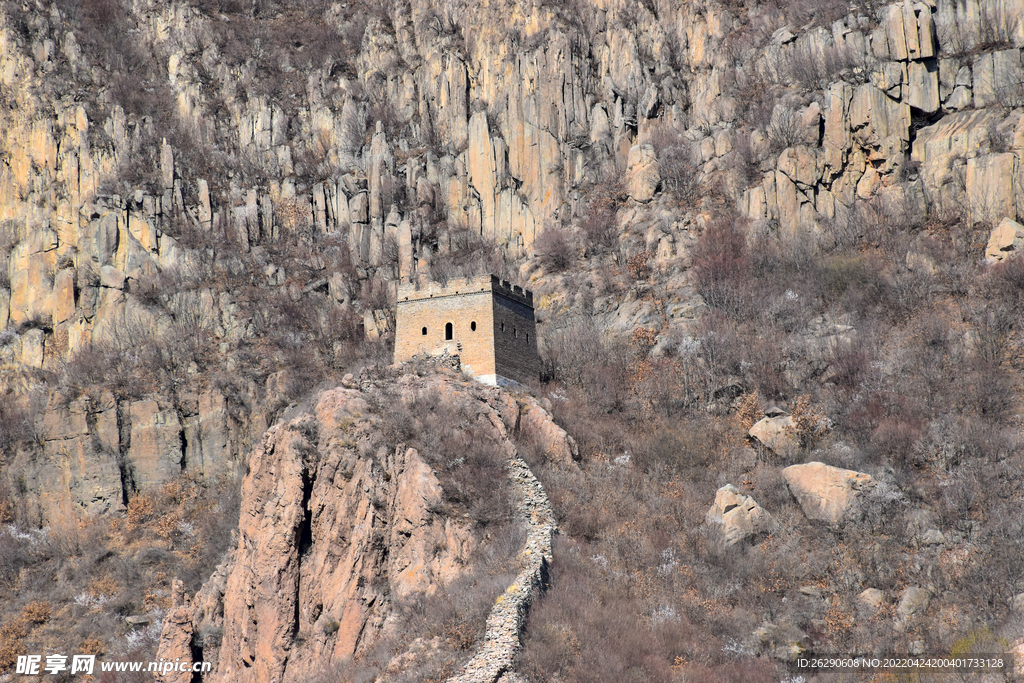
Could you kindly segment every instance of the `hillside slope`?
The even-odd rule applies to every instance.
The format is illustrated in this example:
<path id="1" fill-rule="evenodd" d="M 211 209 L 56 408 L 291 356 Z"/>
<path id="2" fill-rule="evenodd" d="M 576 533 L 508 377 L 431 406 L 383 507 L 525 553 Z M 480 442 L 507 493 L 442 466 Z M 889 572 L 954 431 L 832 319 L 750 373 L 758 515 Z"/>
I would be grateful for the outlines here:
<path id="1" fill-rule="evenodd" d="M 473 487 L 447 490 L 433 425 L 369 400 L 421 382 L 477 408 L 451 447 L 461 452 L 512 440 L 549 495 L 561 532 L 551 548 L 551 589 L 533 607 L 513 669 L 531 680 L 779 680 L 799 652 L 1004 652 L 1020 640 L 1024 584 L 1021 388 L 1024 299 L 1021 151 L 1024 147 L 1024 4 L 1016 0 L 827 3 L 639 0 L 412 0 L 400 3 L 254 0 L 5 0 L 0 27 L 0 517 L 14 526 L 1 536 L 0 590 L 11 599 L 0 618 L 0 664 L 25 642 L 153 653 L 161 621 L 164 651 L 218 653 L 216 676 L 298 680 L 336 663 L 348 677 L 454 675 L 479 643 L 439 603 L 402 604 L 399 595 L 453 592 L 488 563 L 471 554 L 503 513 Z M 534 290 L 544 371 L 531 396 L 492 394 L 409 366 L 390 376 L 395 286 L 489 272 Z M 403 502 L 401 484 L 424 461 L 461 508 L 454 517 Z M 524 407 L 548 401 L 556 426 Z M 480 617 L 494 595 L 455 610 Z M 62 634 L 40 602 L 76 625 Z M 578 446 L 551 447 L 563 428 Z M 391 641 L 405 627 L 420 640 Z"/>
<path id="2" fill-rule="evenodd" d="M 524 412 L 548 427 L 538 434 L 547 450 L 569 453 L 573 443 L 531 397 L 514 397 L 449 374 L 365 380 L 359 389 L 334 389 L 319 394 L 308 411 L 299 411 L 272 428 L 249 459 L 249 472 L 243 482 L 238 543 L 230 558 L 194 597 L 179 596 L 166 619 L 158 655 L 166 659 L 216 661 L 210 680 L 237 681 L 309 680 L 352 661 L 363 662 L 376 650 L 389 676 L 428 677 L 466 665 L 465 681 L 494 681 L 512 665 L 523 616 L 550 558 L 554 520 L 545 494 L 517 453 L 515 443 Z M 449 600 L 460 608 L 446 623 L 441 617 Z M 393 440 L 411 437 L 421 450 Z M 480 650 L 473 662 L 461 650 Z M 204 637 L 213 632 L 223 635 L 219 643 Z M 496 598 L 498 606 L 482 628 Z M 434 648 L 422 653 L 424 639 Z M 570 458 L 560 465 L 575 467 Z"/>

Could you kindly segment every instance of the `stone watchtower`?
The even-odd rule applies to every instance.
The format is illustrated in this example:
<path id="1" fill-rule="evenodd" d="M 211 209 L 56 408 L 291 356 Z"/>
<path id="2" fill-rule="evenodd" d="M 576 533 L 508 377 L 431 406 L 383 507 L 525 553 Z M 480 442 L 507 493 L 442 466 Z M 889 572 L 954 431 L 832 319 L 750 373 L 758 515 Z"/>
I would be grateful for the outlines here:
<path id="1" fill-rule="evenodd" d="M 411 360 L 415 356 L 458 355 L 464 372 L 483 383 L 502 386 L 512 383 L 523 383 L 538 379 L 540 367 L 538 355 L 532 293 L 491 275 L 474 278 L 450 280 L 446 287 L 432 282 L 417 289 L 415 285 L 399 285 L 397 296 L 395 363 Z"/>

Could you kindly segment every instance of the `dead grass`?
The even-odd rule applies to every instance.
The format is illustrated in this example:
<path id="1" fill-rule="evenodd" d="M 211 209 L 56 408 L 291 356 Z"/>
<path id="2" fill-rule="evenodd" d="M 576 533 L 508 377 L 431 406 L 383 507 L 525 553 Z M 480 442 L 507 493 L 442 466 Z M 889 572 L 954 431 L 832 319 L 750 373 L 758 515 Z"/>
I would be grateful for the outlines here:
<path id="1" fill-rule="evenodd" d="M 993 544 L 984 558 L 944 563 L 934 609 L 952 626 L 940 628 L 923 619 L 914 632 L 937 652 L 948 651 L 964 623 L 950 609 L 981 615 L 994 628 L 1009 627 L 1010 585 L 1024 577 L 1024 548 L 1009 501 L 1024 491 L 1024 479 L 1016 469 L 1020 442 L 1011 406 L 1020 403 L 1006 388 L 1020 382 L 1019 342 L 1000 321 L 1024 314 L 1016 261 L 970 275 L 970 286 L 958 286 L 979 256 L 979 240 L 943 223 L 928 227 L 900 206 L 866 206 L 851 214 L 858 224 L 841 239 L 794 243 L 772 236 L 749 236 L 742 221 L 712 226 L 691 250 L 698 289 L 712 310 L 652 358 L 651 334 L 673 336 L 664 328 L 617 340 L 579 322 L 546 339 L 552 382 L 546 386 L 557 422 L 578 440 L 582 473 L 565 472 L 522 444 L 560 516 L 561 536 L 549 590 L 532 611 L 520 668 L 535 680 L 669 680 L 681 674 L 708 680 L 777 679 L 783 675 L 750 638 L 763 621 L 790 624 L 814 637 L 816 652 L 841 652 L 866 646 L 893 647 L 900 637 L 884 617 L 866 621 L 859 616 L 855 595 L 870 585 L 896 594 L 906 586 L 922 584 L 914 564 L 927 561 L 918 537 L 907 527 L 919 505 L 936 511 L 935 525 L 964 548 L 968 524 Z M 746 429 L 762 415 L 763 400 L 790 406 L 805 458 L 871 473 L 882 482 L 861 520 L 833 530 L 808 523 L 777 468 L 745 446 Z M 724 552 L 702 524 L 718 486 L 735 484 L 772 514 L 773 531 Z M 905 254 L 915 249 L 930 256 L 934 270 L 910 274 Z M 821 348 L 817 369 L 799 370 L 810 348 Z M 800 586 L 820 586 L 822 601 L 800 600 Z M 857 331 L 844 338 L 831 330 L 832 320 Z"/>
<path id="2" fill-rule="evenodd" d="M 133 497 L 132 514 L 91 520 L 79 528 L 45 532 L 0 531 L 0 569 L 7 567 L 10 571 L 0 571 L 0 667 L 8 668 L 7 660 L 34 650 L 100 653 L 124 648 L 124 617 L 168 608 L 170 580 L 180 576 L 190 594 L 199 588 L 228 549 L 237 519 L 237 483 L 226 481 L 201 484 L 183 478 Z M 140 659 L 154 658 L 156 642 L 147 642 L 138 653 Z M 170 533 L 160 523 L 169 518 L 176 520 Z M 30 565 L 34 569 L 27 573 L 17 570 Z"/>

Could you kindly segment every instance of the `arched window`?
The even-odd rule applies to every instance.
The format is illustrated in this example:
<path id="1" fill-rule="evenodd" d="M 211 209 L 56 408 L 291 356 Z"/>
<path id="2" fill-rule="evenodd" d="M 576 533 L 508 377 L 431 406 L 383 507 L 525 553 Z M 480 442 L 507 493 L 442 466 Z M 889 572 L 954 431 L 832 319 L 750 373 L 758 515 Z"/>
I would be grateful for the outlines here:
<path id="1" fill-rule="evenodd" d="M 427 327 L 423 327 L 421 332 L 423 336 L 426 336 L 428 332 L 427 329 Z"/>
<path id="2" fill-rule="evenodd" d="M 501 324 L 501 331 L 504 332 L 505 330 L 505 324 L 503 321 Z"/>
<path id="3" fill-rule="evenodd" d="M 471 327 L 471 331 L 476 331 L 477 325 L 475 321 L 472 321 L 470 327 Z"/>
<path id="4" fill-rule="evenodd" d="M 453 340 L 453 326 L 451 322 L 448 323 L 446 323 L 445 330 L 445 340 Z"/>
<path id="5" fill-rule="evenodd" d="M 528 343 L 530 339 L 530 337 L 529 333 L 526 333 L 526 342 Z"/>
<path id="6" fill-rule="evenodd" d="M 514 326 L 512 332 L 513 333 L 513 337 L 516 338 L 518 337 L 517 332 L 517 330 Z"/>

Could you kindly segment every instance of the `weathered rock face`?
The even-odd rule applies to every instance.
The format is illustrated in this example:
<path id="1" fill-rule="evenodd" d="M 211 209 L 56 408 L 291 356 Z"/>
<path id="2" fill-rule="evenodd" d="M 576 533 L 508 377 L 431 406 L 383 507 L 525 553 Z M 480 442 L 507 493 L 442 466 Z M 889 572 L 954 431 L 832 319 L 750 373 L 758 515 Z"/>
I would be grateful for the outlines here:
<path id="1" fill-rule="evenodd" d="M 380 419 L 372 387 L 365 390 L 339 388 L 320 393 L 310 409 L 272 427 L 251 455 L 243 486 L 237 549 L 192 601 L 178 601 L 191 610 L 184 619 L 177 605 L 162 638 L 168 652 L 180 649 L 188 634 L 223 629 L 223 639 L 218 649 L 202 652 L 206 661 L 218 661 L 210 681 L 304 681 L 331 663 L 349 659 L 373 643 L 388 628 L 396 599 L 427 594 L 464 573 L 471 552 L 479 543 L 471 519 L 445 516 L 442 488 L 436 474 L 415 449 L 387 443 L 380 434 Z M 493 434 L 513 458 L 516 449 L 508 439 L 513 430 L 524 429 L 519 417 L 531 414 L 542 424 L 551 420 L 532 398 L 517 399 L 458 377 L 433 375 L 426 378 L 407 376 L 400 381 L 399 401 L 414 401 L 425 392 L 465 404 L 479 413 L 478 429 Z M 511 471 L 528 526 L 526 560 L 549 558 L 554 521 L 549 504 L 525 463 L 520 460 Z M 535 579 L 541 570 L 539 563 L 505 593 L 507 601 L 522 592 L 523 605 L 512 610 L 520 617 L 510 632 L 505 618 L 493 617 L 495 638 L 515 638 Z M 553 454 L 567 447 L 567 438 L 562 431 L 538 437 Z M 482 658 L 479 667 L 492 667 L 494 657 L 511 662 L 511 652 Z"/>
<path id="2" fill-rule="evenodd" d="M 198 479 L 234 476 L 242 449 L 251 432 L 265 432 L 267 417 L 265 410 L 273 401 L 267 394 L 251 387 L 251 403 L 265 405 L 249 414 L 232 415 L 224 395 L 214 389 L 182 396 L 175 407 L 163 395 L 139 400 L 117 400 L 110 391 L 99 392 L 98 396 L 84 395 L 70 402 L 58 392 L 41 411 L 37 426 L 39 444 L 19 451 L 3 472 L 6 479 L 22 481 L 29 522 L 40 524 L 75 523 L 86 516 L 121 510 L 135 491 L 159 485 L 185 473 Z"/>
<path id="3" fill-rule="evenodd" d="M 805 515 L 810 519 L 836 524 L 842 521 L 855 518 L 860 512 L 859 503 L 863 494 L 874 486 L 874 480 L 870 475 L 834 467 L 818 462 L 812 462 L 785 468 L 783 474 L 790 490 L 799 503 Z"/>
<path id="4" fill-rule="evenodd" d="M 904 621 L 913 617 L 920 617 L 926 611 L 931 598 L 931 593 L 928 589 L 916 586 L 911 586 L 904 589 L 901 595 L 897 610 L 897 615 L 899 619 Z"/>
<path id="5" fill-rule="evenodd" d="M 994 262 L 998 262 L 1017 254 L 1024 246 L 1024 226 L 1008 218 L 1004 218 L 992 232 L 986 247 L 985 254 L 986 258 Z"/>
<path id="6" fill-rule="evenodd" d="M 511 429 L 528 435 L 533 442 L 543 449 L 545 457 L 564 465 L 570 465 L 574 462 L 579 460 L 579 453 L 576 441 L 556 424 L 549 413 L 534 398 L 527 396 L 520 399 L 522 407 L 518 412 L 518 424 L 506 425 Z M 506 410 L 502 415 L 511 413 Z"/>
<path id="7" fill-rule="evenodd" d="M 44 521 L 69 523 L 85 514 L 101 513 L 121 509 L 124 501 L 122 485 L 123 473 L 117 457 L 120 447 L 117 409 L 113 396 L 106 392 L 95 402 L 86 397 L 64 405 L 57 397 L 48 408 L 43 419 L 43 439 L 42 456 L 33 462 L 28 454 L 20 453 L 10 470 L 23 473 L 30 500 L 38 500 L 38 508 L 32 516 Z"/>
<path id="8" fill-rule="evenodd" d="M 303 680 L 317 662 L 349 658 L 363 642 L 379 632 L 389 611 L 388 593 L 422 592 L 458 573 L 472 546 L 468 526 L 430 513 L 441 501 L 440 484 L 414 449 L 375 452 L 375 457 L 359 457 L 355 447 L 367 438 L 368 423 L 359 421 L 370 409 L 356 391 L 341 389 L 321 395 L 313 412 L 272 428 L 249 460 L 249 473 L 244 482 L 238 549 L 224 589 L 224 639 L 215 680 L 237 681 Z"/>
<path id="9" fill-rule="evenodd" d="M 1019 6 L 1007 7 L 981 0 L 966 5 L 943 1 L 928 5 L 894 4 L 877 8 L 874 17 L 848 17 L 827 28 L 811 27 L 799 36 L 787 31 L 766 48 L 754 70 L 809 89 L 826 88 L 820 109 L 823 136 L 814 142 L 787 139 L 774 170 L 766 173 L 762 182 L 747 192 L 741 205 L 751 218 L 777 220 L 789 231 L 814 223 L 814 213 L 833 216 L 838 207 L 851 207 L 853 200 L 880 197 L 888 202 L 909 200 L 950 208 L 960 202 L 977 221 L 1016 217 L 1013 183 L 1020 163 L 1014 130 L 1021 115 L 1012 109 L 1020 104 Z M 830 84 L 808 82 L 794 66 L 806 58 L 820 60 L 826 56 L 845 58 L 867 78 L 838 71 L 828 76 Z M 899 189 L 900 154 L 906 152 L 921 165 L 921 179 Z M 1010 49 L 984 50 L 985 35 L 996 35 L 1014 46 Z M 929 124 L 910 134 L 913 115 L 932 117 Z M 1007 107 L 1001 112 L 990 107 L 998 102 Z M 966 56 L 979 47 L 982 53 L 975 57 Z M 806 115 L 797 109 L 792 118 Z"/>
<path id="10" fill-rule="evenodd" d="M 714 503 L 707 513 L 706 520 L 711 527 L 719 529 L 724 545 L 731 546 L 765 529 L 768 521 L 768 515 L 752 497 L 744 495 L 730 483 L 717 490 Z"/>
<path id="11" fill-rule="evenodd" d="M 796 427 L 793 418 L 788 415 L 773 417 L 764 417 L 752 426 L 748 434 L 759 443 L 773 452 L 784 460 L 792 460 L 799 450 L 799 441 L 796 434 Z"/>
<path id="12" fill-rule="evenodd" d="M 651 201 L 660 182 L 660 174 L 658 164 L 653 147 L 649 145 L 635 146 L 630 149 L 627 164 L 628 168 L 625 178 L 625 183 L 630 197 L 639 202 Z"/>
<path id="13" fill-rule="evenodd" d="M 171 607 L 163 622 L 165 626 L 157 652 L 158 658 L 168 661 L 178 661 L 187 666 L 193 662 L 191 643 L 194 634 L 191 616 L 192 607 L 180 581 L 174 580 L 172 584 Z M 176 683 L 191 683 L 193 675 L 191 671 L 175 671 L 161 674 L 158 678 Z"/>
<path id="14" fill-rule="evenodd" d="M 943 0 L 930 4 L 895 3 L 841 18 L 830 26 L 787 27 L 762 42 L 754 28 L 765 16 L 686 4 L 653 12 L 626 3 L 589 8 L 574 22 L 538 3 L 412 3 L 360 26 L 349 59 L 311 59 L 308 50 L 284 60 L 285 73 L 304 73 L 287 98 L 248 91 L 259 67 L 253 59 L 239 64 L 195 41 L 224 29 L 223 17 L 182 1 L 130 7 L 133 39 L 154 56 L 167 80 L 158 84 L 203 154 L 181 149 L 147 118 L 116 103 L 67 101 L 51 83 L 56 72 L 91 92 L 95 73 L 103 70 L 61 14 L 2 22 L 1 84 L 14 95 L 0 140 L 0 222 L 12 240 L 0 239 L 1 250 L 0 325 L 27 326 L 0 354 L 20 365 L 44 368 L 110 334 L 126 316 L 145 315 L 164 330 L 174 316 L 144 310 L 138 293 L 156 274 L 201 272 L 204 255 L 189 245 L 188 235 L 239 249 L 266 289 L 296 287 L 291 274 L 266 259 L 266 248 L 308 226 L 344 245 L 362 279 L 413 280 L 444 259 L 452 244 L 436 231 L 438 215 L 518 257 L 528 253 L 537 232 L 581 218 L 589 183 L 606 178 L 622 183 L 635 204 L 653 201 L 667 169 L 656 139 L 659 131 L 679 127 L 697 176 L 728 189 L 742 213 L 792 233 L 841 216 L 859 200 L 878 198 L 885 207 L 965 209 L 975 220 L 1016 220 L 1024 127 L 1021 122 L 1020 2 Z M 217 342 L 232 343 L 258 334 L 260 320 L 217 286 L 194 290 Z M 685 262 L 689 220 L 661 220 L 661 234 L 632 250 L 657 254 L 657 263 Z M 770 124 L 743 117 L 749 107 L 736 83 L 764 83 L 775 93 Z M 316 20 L 341 33 L 352 28 L 344 2 Z M 246 159 L 216 176 L 195 157 Z M 329 273 L 331 305 L 352 305 L 354 297 Z M 648 325 L 657 312 L 628 310 L 618 316 L 623 325 Z M 142 154 L 148 161 L 142 179 L 119 173 Z M 356 311 L 372 319 L 367 334 L 382 330 L 376 311 Z M 686 295 L 672 305 L 689 317 L 695 313 Z M 824 67 L 802 75 L 797 66 L 807 61 Z M 647 205 L 628 222 L 648 221 Z"/>

